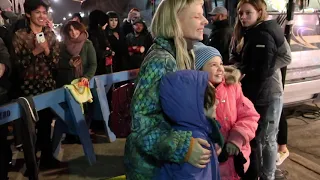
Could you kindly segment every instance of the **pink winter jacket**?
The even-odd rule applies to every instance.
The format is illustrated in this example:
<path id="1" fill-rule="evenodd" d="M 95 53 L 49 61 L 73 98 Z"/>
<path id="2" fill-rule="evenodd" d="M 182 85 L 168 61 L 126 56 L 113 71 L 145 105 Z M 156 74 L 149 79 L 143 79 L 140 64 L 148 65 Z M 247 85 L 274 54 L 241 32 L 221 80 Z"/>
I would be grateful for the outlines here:
<path id="1" fill-rule="evenodd" d="M 251 101 L 244 96 L 242 91 L 241 84 L 239 83 L 228 85 L 223 81 L 216 89 L 216 98 L 218 99 L 219 103 L 216 110 L 216 118 L 221 125 L 221 131 L 225 139 L 225 142 L 231 142 L 239 147 L 244 156 L 247 160 L 247 162 L 244 166 L 245 172 L 248 169 L 250 162 L 249 156 L 251 152 L 250 141 L 254 138 L 260 116 L 255 109 Z M 237 174 L 234 167 L 233 157 L 229 157 L 229 159 L 225 162 L 220 164 L 220 170 L 221 180 L 236 180 L 240 179 Z"/>

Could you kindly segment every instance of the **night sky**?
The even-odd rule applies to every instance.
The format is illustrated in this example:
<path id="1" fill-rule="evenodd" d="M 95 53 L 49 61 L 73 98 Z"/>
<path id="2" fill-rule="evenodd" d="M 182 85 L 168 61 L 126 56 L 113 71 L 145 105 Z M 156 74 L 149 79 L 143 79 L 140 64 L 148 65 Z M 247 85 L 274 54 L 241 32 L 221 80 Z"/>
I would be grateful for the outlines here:
<path id="1" fill-rule="evenodd" d="M 75 2 L 71 0 L 51 0 L 51 7 L 53 10 L 53 16 L 54 22 L 55 24 L 64 22 L 63 21 L 63 17 L 69 18 L 68 15 L 69 13 L 74 14 L 72 13 L 80 12 L 81 11 L 81 7 L 79 2 Z"/>

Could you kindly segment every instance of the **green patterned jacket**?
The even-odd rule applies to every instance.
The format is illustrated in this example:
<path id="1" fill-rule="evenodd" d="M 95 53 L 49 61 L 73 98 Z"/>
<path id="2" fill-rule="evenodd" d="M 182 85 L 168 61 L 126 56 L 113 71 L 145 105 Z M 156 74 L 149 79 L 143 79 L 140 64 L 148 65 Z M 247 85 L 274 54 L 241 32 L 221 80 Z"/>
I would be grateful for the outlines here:
<path id="1" fill-rule="evenodd" d="M 192 133 L 187 131 L 174 131 L 169 123 L 166 121 L 165 116 L 162 111 L 159 99 L 159 87 L 160 79 L 167 73 L 177 71 L 177 67 L 175 58 L 175 50 L 173 41 L 169 41 L 161 38 L 157 38 L 151 47 L 149 53 L 142 64 L 136 83 L 136 88 L 132 100 L 131 108 L 132 120 L 132 132 L 127 139 L 125 149 L 125 155 L 124 160 L 127 179 L 132 180 L 136 180 L 153 179 L 154 177 L 159 171 L 162 162 L 168 162 L 182 163 L 187 153 L 190 143 Z"/>

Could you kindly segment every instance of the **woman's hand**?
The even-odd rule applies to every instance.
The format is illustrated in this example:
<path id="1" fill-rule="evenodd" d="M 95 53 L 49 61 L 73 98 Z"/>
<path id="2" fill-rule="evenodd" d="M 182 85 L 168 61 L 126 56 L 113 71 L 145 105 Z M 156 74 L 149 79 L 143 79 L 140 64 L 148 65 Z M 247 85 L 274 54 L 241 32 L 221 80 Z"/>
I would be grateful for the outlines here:
<path id="1" fill-rule="evenodd" d="M 83 86 L 87 86 L 88 88 L 89 84 L 89 80 L 87 78 L 83 77 L 83 79 L 82 77 L 80 82 Z"/>
<path id="2" fill-rule="evenodd" d="M 205 147 L 210 148 L 210 144 L 207 141 L 200 138 L 195 138 L 193 143 L 194 143 L 191 154 L 188 160 L 188 164 L 189 163 L 196 167 L 201 168 L 205 168 L 206 166 L 210 161 L 211 155 L 211 151 L 203 147 Z"/>
<path id="3" fill-rule="evenodd" d="M 81 59 L 76 56 L 76 57 L 71 58 L 70 62 L 69 60 L 69 65 L 72 67 L 76 68 L 77 67 L 81 64 Z"/>

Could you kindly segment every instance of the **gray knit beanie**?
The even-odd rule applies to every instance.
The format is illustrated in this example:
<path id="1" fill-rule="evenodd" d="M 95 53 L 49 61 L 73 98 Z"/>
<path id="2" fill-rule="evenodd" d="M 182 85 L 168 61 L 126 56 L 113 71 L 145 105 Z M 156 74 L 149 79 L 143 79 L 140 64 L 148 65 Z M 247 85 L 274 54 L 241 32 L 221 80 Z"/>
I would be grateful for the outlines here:
<path id="1" fill-rule="evenodd" d="M 205 64 L 206 62 L 214 57 L 219 56 L 221 59 L 222 57 L 220 53 L 216 48 L 209 46 L 207 46 L 200 42 L 198 42 L 194 44 L 194 46 L 195 60 L 196 70 L 200 70 Z"/>

